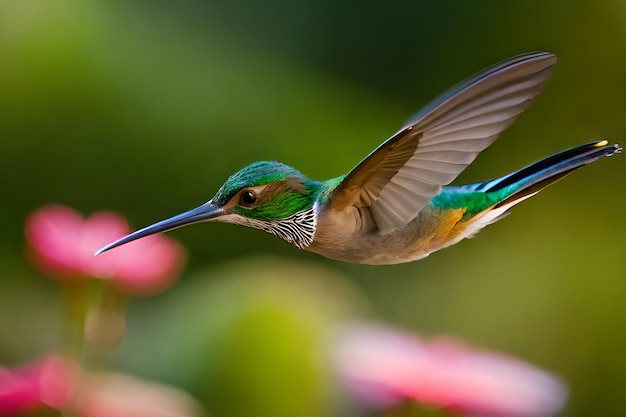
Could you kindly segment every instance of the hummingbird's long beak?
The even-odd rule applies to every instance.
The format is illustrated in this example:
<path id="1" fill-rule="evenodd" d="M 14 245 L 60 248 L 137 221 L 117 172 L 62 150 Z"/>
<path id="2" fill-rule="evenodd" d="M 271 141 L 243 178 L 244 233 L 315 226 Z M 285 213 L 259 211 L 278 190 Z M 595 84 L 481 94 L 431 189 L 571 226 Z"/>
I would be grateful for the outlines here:
<path id="1" fill-rule="evenodd" d="M 169 231 L 181 227 L 192 224 L 210 220 L 223 214 L 223 208 L 210 201 L 196 208 L 136 231 L 98 250 L 94 255 L 96 256 L 104 252 L 119 246 L 152 234 Z"/>

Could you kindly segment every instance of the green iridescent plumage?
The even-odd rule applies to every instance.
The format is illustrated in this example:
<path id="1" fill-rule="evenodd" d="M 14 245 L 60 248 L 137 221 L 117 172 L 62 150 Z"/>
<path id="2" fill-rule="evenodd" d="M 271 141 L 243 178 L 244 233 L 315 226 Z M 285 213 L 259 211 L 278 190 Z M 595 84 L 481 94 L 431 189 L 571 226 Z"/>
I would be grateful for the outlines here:
<path id="1" fill-rule="evenodd" d="M 217 192 L 214 199 L 218 204 L 225 204 L 238 192 L 244 188 L 268 184 L 273 182 L 282 181 L 289 177 L 298 178 L 303 178 L 302 174 L 298 171 L 284 164 L 273 161 L 258 161 L 244 168 L 230 176 Z"/>
<path id="2" fill-rule="evenodd" d="M 504 193 L 487 193 L 474 191 L 467 187 L 445 187 L 440 194 L 434 197 L 429 206 L 443 211 L 448 210 L 456 210 L 461 209 L 464 211 L 462 219 L 464 221 L 468 220 L 499 202 L 504 197 Z"/>
<path id="3" fill-rule="evenodd" d="M 272 221 L 286 218 L 298 212 L 309 209 L 313 206 L 320 188 L 321 183 L 307 179 L 298 171 L 284 164 L 274 161 L 260 161 L 249 165 L 231 176 L 218 191 L 213 199 L 219 204 L 224 205 L 243 189 L 271 184 L 270 188 L 259 195 L 260 202 L 252 207 L 244 207 L 238 206 L 234 207 L 234 211 L 239 214 L 251 218 Z"/>
<path id="4" fill-rule="evenodd" d="M 551 53 L 537 52 L 512 58 L 475 75 L 444 94 L 416 114 L 394 135 L 375 150 L 347 174 L 324 182 L 310 180 L 293 168 L 278 162 L 256 162 L 231 175 L 211 200 L 199 207 L 135 232 L 100 250 L 104 251 L 144 236 L 199 222 L 210 221 L 228 222 L 264 230 L 300 248 L 342 261 L 371 264 L 390 264 L 413 261 L 472 236 L 482 228 L 502 218 L 515 205 L 578 168 L 604 157 L 620 152 L 620 148 L 605 141 L 592 142 L 556 154 L 506 176 L 494 180 L 463 186 L 448 186 L 532 101 L 549 76 L 556 59 Z"/>

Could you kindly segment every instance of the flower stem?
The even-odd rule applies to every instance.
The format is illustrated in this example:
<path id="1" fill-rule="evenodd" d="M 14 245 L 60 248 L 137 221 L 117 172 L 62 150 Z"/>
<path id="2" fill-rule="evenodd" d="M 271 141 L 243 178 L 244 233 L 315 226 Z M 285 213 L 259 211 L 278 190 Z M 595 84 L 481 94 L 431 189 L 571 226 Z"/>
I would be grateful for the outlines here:
<path id="1" fill-rule="evenodd" d="M 106 368 L 107 354 L 121 342 L 125 329 L 125 314 L 128 303 L 128 297 L 123 293 L 110 286 L 108 281 L 99 279 L 91 279 L 89 280 L 67 284 L 63 288 L 63 298 L 66 311 L 65 353 L 76 361 L 83 372 Z M 61 416 L 66 417 L 73 417 L 71 410 L 71 403 L 75 399 L 76 391 L 76 386 L 72 397 L 61 410 Z M 80 384 L 80 379 L 76 384 Z"/>

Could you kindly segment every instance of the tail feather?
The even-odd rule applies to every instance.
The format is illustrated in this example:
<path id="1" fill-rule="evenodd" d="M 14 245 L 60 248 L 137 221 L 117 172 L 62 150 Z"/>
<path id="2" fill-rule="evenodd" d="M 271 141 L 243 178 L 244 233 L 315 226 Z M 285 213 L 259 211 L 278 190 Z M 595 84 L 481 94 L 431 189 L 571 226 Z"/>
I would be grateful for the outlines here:
<path id="1" fill-rule="evenodd" d="M 480 191 L 489 192 L 497 192 L 508 188 L 507 196 L 494 207 L 511 206 L 519 200 L 526 198 L 562 178 L 578 168 L 604 157 L 619 153 L 623 150 L 616 144 L 610 144 L 605 140 L 601 140 L 574 147 L 541 160 L 513 173 L 495 180 L 481 184 Z"/>
<path id="2" fill-rule="evenodd" d="M 562 178 L 578 168 L 604 157 L 619 153 L 623 150 L 616 144 L 609 144 L 606 140 L 602 140 L 582 145 L 553 155 L 503 177 L 478 184 L 456 187 L 446 187 L 450 195 L 467 195 L 471 196 L 478 192 L 486 198 L 466 211 L 467 217 L 464 230 L 453 240 L 449 242 L 448 246 L 468 237 L 472 237 L 484 227 L 501 219 L 507 215 L 511 207 L 524 200 L 531 197 L 542 189 Z M 467 200 L 458 200 L 468 208 Z"/>

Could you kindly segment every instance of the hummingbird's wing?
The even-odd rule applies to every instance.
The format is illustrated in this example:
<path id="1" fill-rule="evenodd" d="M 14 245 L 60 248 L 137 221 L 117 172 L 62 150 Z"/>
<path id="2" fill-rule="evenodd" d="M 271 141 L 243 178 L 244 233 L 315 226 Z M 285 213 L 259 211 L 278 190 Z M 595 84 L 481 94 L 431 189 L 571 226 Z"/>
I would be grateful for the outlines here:
<path id="1" fill-rule="evenodd" d="M 448 91 L 412 117 L 401 130 L 382 144 L 352 170 L 333 191 L 329 197 L 329 208 L 340 210 L 349 206 L 360 208 L 368 207 L 380 233 L 385 234 L 404 227 L 441 191 L 442 186 L 449 184 L 474 160 L 476 156 L 494 141 L 502 130 L 509 126 L 520 113 L 529 106 L 533 98 L 539 93 L 544 82 L 549 76 L 557 57 L 544 51 L 517 56 L 481 72 Z"/>

